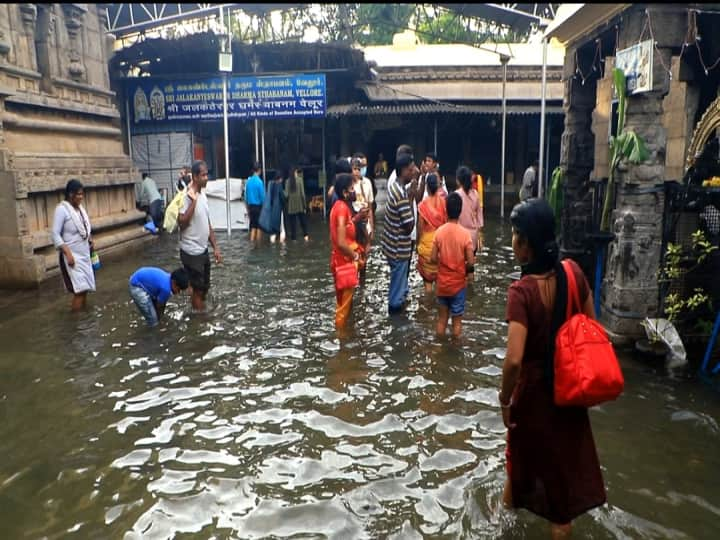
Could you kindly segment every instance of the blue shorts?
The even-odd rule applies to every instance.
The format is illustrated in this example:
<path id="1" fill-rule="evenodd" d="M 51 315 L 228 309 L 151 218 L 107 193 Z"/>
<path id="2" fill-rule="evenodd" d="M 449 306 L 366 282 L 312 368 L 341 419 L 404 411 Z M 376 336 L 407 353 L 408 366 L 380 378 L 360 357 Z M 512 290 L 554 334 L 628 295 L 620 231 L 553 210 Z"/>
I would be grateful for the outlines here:
<path id="1" fill-rule="evenodd" d="M 463 288 L 453 296 L 438 296 L 437 299 L 439 304 L 448 308 L 451 316 L 454 317 L 463 315 L 466 295 L 466 288 Z"/>

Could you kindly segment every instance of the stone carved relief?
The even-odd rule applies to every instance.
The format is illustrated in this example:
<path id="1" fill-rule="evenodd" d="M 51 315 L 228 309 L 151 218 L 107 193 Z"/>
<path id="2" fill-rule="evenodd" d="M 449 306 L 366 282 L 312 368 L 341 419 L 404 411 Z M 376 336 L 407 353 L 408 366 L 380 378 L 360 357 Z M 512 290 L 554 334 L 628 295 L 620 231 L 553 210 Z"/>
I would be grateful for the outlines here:
<path id="1" fill-rule="evenodd" d="M 65 16 L 65 24 L 67 29 L 69 40 L 69 61 L 68 72 L 72 80 L 84 80 L 86 73 L 86 69 L 82 61 L 82 39 L 81 34 L 83 27 L 83 18 L 88 9 L 78 4 L 62 4 L 63 11 Z"/>
<path id="2" fill-rule="evenodd" d="M 34 35 L 36 19 L 37 19 L 37 7 L 33 4 L 27 3 L 19 4 L 19 8 L 25 31 L 30 36 Z"/>
<path id="3" fill-rule="evenodd" d="M 40 87 L 42 91 L 48 94 L 54 94 L 52 77 L 60 72 L 59 65 L 59 57 L 60 51 L 58 45 L 56 25 L 56 16 L 52 5 L 40 5 L 38 13 L 34 40 L 37 62 L 37 69 L 42 76 L 40 83 Z"/>
<path id="4" fill-rule="evenodd" d="M 9 36 L 5 30 L 0 28 L 0 61 L 6 62 L 9 53 L 12 47 L 11 41 Z"/>

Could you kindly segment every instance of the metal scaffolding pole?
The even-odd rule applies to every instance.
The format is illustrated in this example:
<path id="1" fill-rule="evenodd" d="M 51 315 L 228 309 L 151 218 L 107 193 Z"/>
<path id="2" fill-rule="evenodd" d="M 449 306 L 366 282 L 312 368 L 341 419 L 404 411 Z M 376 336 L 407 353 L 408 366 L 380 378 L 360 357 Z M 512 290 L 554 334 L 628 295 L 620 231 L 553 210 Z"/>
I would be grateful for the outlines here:
<path id="1" fill-rule="evenodd" d="M 543 182 L 545 166 L 545 150 L 544 146 L 545 138 L 546 94 L 546 77 L 547 55 L 547 39 L 543 39 L 543 52 L 542 75 L 541 98 L 541 108 L 539 154 L 537 178 L 538 190 L 538 198 L 543 198 Z"/>
<path id="2" fill-rule="evenodd" d="M 504 218 L 505 201 L 505 173 L 506 141 L 506 118 L 507 114 L 506 107 L 506 92 L 507 70 L 507 64 L 510 58 L 506 56 L 501 56 L 501 60 L 503 67 L 502 98 L 502 132 L 501 155 L 501 176 L 500 180 L 501 190 L 501 203 L 500 214 L 501 218 Z"/>
<path id="3" fill-rule="evenodd" d="M 436 158 L 437 158 L 437 154 L 438 132 L 437 121 L 437 117 L 435 117 L 434 120 L 434 148 L 433 152 L 434 152 Z"/>

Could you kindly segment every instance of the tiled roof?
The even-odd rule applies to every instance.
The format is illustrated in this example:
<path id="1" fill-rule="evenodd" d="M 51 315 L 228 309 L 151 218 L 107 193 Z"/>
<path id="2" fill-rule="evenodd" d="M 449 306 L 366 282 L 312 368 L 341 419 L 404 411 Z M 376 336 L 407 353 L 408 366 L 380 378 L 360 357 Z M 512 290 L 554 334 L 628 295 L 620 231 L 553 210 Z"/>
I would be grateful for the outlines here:
<path id="1" fill-rule="evenodd" d="M 396 104 L 380 104 L 366 105 L 358 103 L 328 106 L 327 115 L 333 117 L 352 115 L 360 116 L 373 115 L 398 115 L 440 113 L 453 114 L 502 114 L 502 105 L 457 105 L 449 103 L 418 103 Z M 507 106 L 507 114 L 537 114 L 541 112 L 540 105 L 514 104 Z M 563 114 L 562 106 L 556 105 L 546 105 L 546 114 Z"/>
<path id="2" fill-rule="evenodd" d="M 434 69 L 414 70 L 392 70 L 387 69 L 379 70 L 379 80 L 384 81 L 407 81 L 430 80 L 466 80 L 470 82 L 480 80 L 489 80 L 493 81 L 502 80 L 502 68 L 492 67 L 491 68 L 479 69 L 466 68 L 455 70 L 438 70 Z M 515 81 L 541 80 L 541 68 L 533 68 L 527 69 L 509 69 L 507 73 L 507 82 Z M 547 80 L 561 80 L 563 69 L 553 66 L 548 68 L 546 74 Z"/>

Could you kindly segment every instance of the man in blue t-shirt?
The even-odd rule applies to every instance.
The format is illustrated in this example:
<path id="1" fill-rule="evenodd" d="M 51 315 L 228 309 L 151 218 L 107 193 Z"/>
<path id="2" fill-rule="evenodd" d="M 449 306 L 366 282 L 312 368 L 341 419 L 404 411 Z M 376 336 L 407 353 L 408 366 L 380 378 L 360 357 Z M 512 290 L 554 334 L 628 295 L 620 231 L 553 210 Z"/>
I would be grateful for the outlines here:
<path id="1" fill-rule="evenodd" d="M 250 222 L 250 238 L 251 242 L 257 241 L 261 240 L 262 233 L 259 224 L 259 218 L 265 197 L 265 190 L 263 182 L 259 175 L 261 170 L 261 166 L 259 162 L 254 162 L 252 169 L 252 175 L 248 178 L 245 188 L 245 201 Z"/>
<path id="2" fill-rule="evenodd" d="M 152 267 L 141 267 L 130 276 L 129 285 L 130 295 L 150 327 L 157 325 L 164 311 L 165 305 L 170 296 L 188 288 L 189 281 L 188 274 L 184 268 L 178 268 L 170 274 L 160 268 Z"/>

